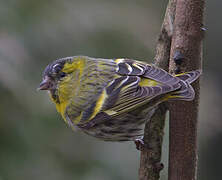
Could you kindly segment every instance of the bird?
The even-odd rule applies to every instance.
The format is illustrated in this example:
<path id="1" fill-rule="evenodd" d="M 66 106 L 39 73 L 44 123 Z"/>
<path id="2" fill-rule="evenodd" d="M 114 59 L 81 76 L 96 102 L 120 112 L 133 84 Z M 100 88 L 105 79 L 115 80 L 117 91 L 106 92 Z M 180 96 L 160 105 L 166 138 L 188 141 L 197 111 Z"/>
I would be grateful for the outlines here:
<path id="1" fill-rule="evenodd" d="M 192 101 L 195 96 L 195 92 L 191 84 L 200 77 L 201 70 L 195 70 L 175 75 L 171 75 L 166 71 L 152 64 L 127 58 L 116 58 L 110 59 L 87 57 L 89 56 L 73 56 L 55 60 L 47 66 L 43 72 L 42 81 L 39 86 L 38 90 L 47 90 L 58 111 L 66 123 L 73 129 L 79 130 L 89 135 L 105 141 L 134 141 L 143 137 L 143 129 L 144 125 L 150 118 L 159 104 L 166 101 L 177 100 Z"/>

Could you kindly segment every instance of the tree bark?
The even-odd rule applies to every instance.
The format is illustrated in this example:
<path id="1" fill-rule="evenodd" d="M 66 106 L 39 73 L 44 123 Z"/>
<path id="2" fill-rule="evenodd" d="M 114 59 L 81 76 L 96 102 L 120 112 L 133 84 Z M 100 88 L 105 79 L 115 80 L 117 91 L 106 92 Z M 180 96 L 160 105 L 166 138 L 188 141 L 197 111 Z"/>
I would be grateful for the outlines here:
<path id="1" fill-rule="evenodd" d="M 198 79 L 193 85 L 196 95 L 194 101 L 190 102 L 179 101 L 177 102 L 171 102 L 169 107 L 170 109 L 170 136 L 169 159 L 169 180 L 195 180 L 197 172 L 197 120 L 199 100 L 199 92 L 200 88 Z M 185 72 L 198 69 L 201 69 L 202 53 L 203 25 L 204 0 L 177 0 L 173 34 L 171 46 L 170 60 L 169 69 L 170 73 L 176 74 L 178 73 Z"/>
<path id="2" fill-rule="evenodd" d="M 139 172 L 139 180 L 158 180 L 160 176 L 160 171 L 164 166 L 160 163 L 161 159 L 161 153 L 163 136 L 163 132 L 165 121 L 165 116 L 167 109 L 165 104 L 161 104 L 155 112 L 151 118 L 146 124 L 144 132 L 144 139 L 143 139 L 145 147 L 149 147 L 149 149 L 144 148 L 141 152 L 141 156 Z M 169 61 L 170 55 L 171 39 L 173 31 L 173 24 L 175 12 L 175 4 L 176 0 L 169 0 L 163 23 L 161 28 L 161 32 L 157 43 L 155 60 L 155 64 L 163 69 L 168 70 Z"/>

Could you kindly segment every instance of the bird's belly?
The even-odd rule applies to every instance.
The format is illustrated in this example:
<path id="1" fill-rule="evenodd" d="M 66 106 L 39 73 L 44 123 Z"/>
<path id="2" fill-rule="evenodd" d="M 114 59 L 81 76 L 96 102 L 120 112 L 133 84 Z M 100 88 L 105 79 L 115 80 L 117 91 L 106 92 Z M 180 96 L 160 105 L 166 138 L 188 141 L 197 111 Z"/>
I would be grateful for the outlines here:
<path id="1" fill-rule="evenodd" d="M 104 115 L 106 113 L 101 113 L 101 114 L 89 122 L 78 126 L 81 130 L 87 134 L 95 137 L 102 140 L 107 141 L 131 141 L 139 138 L 143 136 L 143 130 L 144 124 L 147 119 L 147 116 L 136 116 L 129 113 L 127 113 L 119 117 L 113 118 L 109 118 L 108 116 Z"/>

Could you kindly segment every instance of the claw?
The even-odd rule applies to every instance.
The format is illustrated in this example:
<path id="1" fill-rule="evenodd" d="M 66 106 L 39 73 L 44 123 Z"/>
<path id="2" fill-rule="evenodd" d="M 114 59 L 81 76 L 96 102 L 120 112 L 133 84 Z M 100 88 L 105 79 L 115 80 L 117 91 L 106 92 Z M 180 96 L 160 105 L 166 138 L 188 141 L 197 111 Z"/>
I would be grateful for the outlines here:
<path id="1" fill-rule="evenodd" d="M 136 149 L 141 151 L 145 149 L 145 145 L 143 139 L 135 139 L 134 142 L 136 146 Z"/>

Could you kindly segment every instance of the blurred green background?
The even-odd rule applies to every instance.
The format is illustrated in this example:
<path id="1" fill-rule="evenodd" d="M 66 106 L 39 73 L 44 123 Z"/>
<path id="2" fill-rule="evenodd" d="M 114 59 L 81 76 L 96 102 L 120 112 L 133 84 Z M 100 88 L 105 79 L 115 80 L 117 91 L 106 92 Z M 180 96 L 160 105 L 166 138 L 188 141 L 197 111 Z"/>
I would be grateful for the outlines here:
<path id="1" fill-rule="evenodd" d="M 63 121 L 50 101 L 46 92 L 37 92 L 36 88 L 41 80 L 41 74 L 47 64 L 58 58 L 76 55 L 84 55 L 107 58 L 126 57 L 152 62 L 155 52 L 155 47 L 167 1 L 163 0 L 156 1 L 152 0 L 124 0 L 120 1 L 114 0 L 72 0 L 0 0 L 0 133 L 0 180 L 24 180 L 28 179 L 41 180 L 121 180 L 125 179 L 136 180 L 139 164 L 139 153 L 132 142 L 126 143 L 114 143 L 102 142 L 79 132 L 73 132 Z M 222 153 L 222 135 L 221 110 L 222 104 L 220 91 L 221 85 L 221 76 L 222 54 L 220 49 L 222 25 L 220 22 L 222 1 L 207 1 L 205 17 L 207 31 L 204 42 L 204 74 L 202 78 L 198 137 L 199 151 L 198 180 L 222 179 L 221 171 Z M 165 141 L 163 157 L 164 163 L 167 158 L 167 135 Z M 162 179 L 166 179 L 166 173 L 162 172 Z"/>

